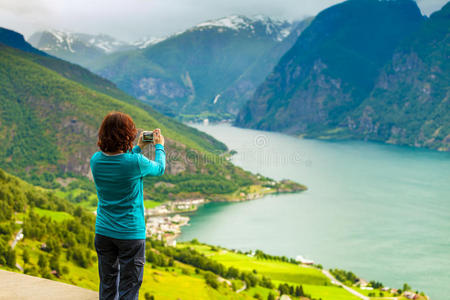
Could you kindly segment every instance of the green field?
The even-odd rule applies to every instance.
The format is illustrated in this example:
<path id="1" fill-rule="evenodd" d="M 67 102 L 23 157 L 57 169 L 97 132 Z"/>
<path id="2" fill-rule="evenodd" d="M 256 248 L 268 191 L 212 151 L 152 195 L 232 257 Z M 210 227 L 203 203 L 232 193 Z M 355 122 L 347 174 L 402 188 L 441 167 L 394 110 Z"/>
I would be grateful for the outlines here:
<path id="1" fill-rule="evenodd" d="M 319 269 L 273 260 L 264 260 L 222 249 L 218 251 L 212 251 L 210 246 L 204 245 L 180 244 L 180 248 L 187 246 L 191 247 L 228 267 L 233 266 L 241 270 L 250 271 L 256 270 L 260 274 L 268 276 L 276 283 L 285 282 L 291 284 L 330 285 L 331 284 L 329 280 Z"/>
<path id="2" fill-rule="evenodd" d="M 34 208 L 34 211 L 41 216 L 45 216 L 49 217 L 53 220 L 58 222 L 70 219 L 74 218 L 73 217 L 73 216 L 66 212 L 61 212 L 37 208 L 38 207 Z"/>
<path id="3" fill-rule="evenodd" d="M 315 298 L 320 298 L 323 300 L 357 300 L 361 298 L 359 298 L 353 295 L 344 289 L 345 288 L 334 286 L 327 286 L 309 285 L 305 285 L 303 286 L 305 293 L 310 294 Z"/>
<path id="4" fill-rule="evenodd" d="M 97 207 L 97 195 L 94 193 L 90 193 L 86 198 L 78 202 L 79 201 L 68 200 L 72 202 L 73 202 L 90 211 L 95 211 Z M 53 190 L 56 195 L 63 198 L 68 199 L 75 199 L 81 195 L 81 194 L 86 193 L 86 191 L 82 189 L 78 188 L 68 190 L 64 191 L 60 189 L 57 189 Z"/>
<path id="5" fill-rule="evenodd" d="M 147 209 L 151 209 L 158 206 L 162 204 L 161 202 L 150 200 L 144 200 L 144 207 Z"/>

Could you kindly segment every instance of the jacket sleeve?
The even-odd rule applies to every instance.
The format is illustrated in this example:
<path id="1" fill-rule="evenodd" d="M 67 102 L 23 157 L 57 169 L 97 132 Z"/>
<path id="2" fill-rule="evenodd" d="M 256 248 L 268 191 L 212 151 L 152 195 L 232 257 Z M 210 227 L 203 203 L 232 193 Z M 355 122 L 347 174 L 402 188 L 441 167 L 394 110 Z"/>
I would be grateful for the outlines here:
<path id="1" fill-rule="evenodd" d="M 148 158 L 141 154 L 141 148 L 136 145 L 132 150 L 132 152 L 137 154 L 138 165 L 140 169 L 141 175 L 142 177 L 149 176 L 160 176 L 164 174 L 165 168 L 165 153 L 164 146 L 160 144 L 155 144 L 155 160 L 149 160 Z"/>

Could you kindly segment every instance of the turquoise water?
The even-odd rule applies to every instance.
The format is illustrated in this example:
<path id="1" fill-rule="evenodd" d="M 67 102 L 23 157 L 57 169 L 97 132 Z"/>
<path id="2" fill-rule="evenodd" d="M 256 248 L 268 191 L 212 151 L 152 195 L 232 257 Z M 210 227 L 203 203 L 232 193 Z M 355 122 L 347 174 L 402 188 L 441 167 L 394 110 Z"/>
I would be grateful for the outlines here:
<path id="1" fill-rule="evenodd" d="M 299 194 L 271 195 L 258 200 L 238 203 L 211 203 L 202 207 L 192 216 L 190 226 L 183 227 L 180 240 L 190 240 L 197 237 L 200 241 L 237 249 L 260 249 L 269 253 L 293 257 L 300 255 L 322 264 L 327 268 L 337 267 L 350 270 L 366 279 L 380 281 L 391 287 L 401 287 L 405 281 L 415 288 L 427 292 L 433 300 L 450 299 L 450 190 L 450 154 L 412 148 L 361 142 L 329 142 L 299 139 L 281 134 L 236 128 L 223 124 L 219 125 L 195 125 L 195 127 L 212 135 L 238 152 L 232 159 L 235 164 L 253 172 L 257 172 L 275 179 L 288 178 L 307 185 L 309 190 Z"/>

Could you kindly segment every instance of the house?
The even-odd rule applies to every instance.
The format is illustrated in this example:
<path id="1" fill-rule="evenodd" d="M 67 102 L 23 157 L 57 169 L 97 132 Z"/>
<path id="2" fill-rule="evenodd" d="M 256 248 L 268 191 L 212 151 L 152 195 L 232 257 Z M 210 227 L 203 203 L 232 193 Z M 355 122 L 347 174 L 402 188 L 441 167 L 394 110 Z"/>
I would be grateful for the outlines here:
<path id="1" fill-rule="evenodd" d="M 419 297 L 419 295 L 418 295 L 413 292 L 407 291 L 403 293 L 403 296 L 409 299 L 418 299 Z"/>
<path id="2" fill-rule="evenodd" d="M 386 292 L 390 290 L 390 288 L 388 287 L 382 287 L 381 290 L 382 291 Z"/>
<path id="3" fill-rule="evenodd" d="M 366 287 L 368 284 L 369 283 L 365 280 L 361 278 L 358 278 L 356 282 L 355 283 L 356 286 L 362 287 Z"/>
<path id="4" fill-rule="evenodd" d="M 301 263 L 304 264 L 309 265 L 313 265 L 314 263 L 314 261 L 312 260 L 306 259 L 300 255 L 298 255 L 295 259 L 296 261 Z"/>

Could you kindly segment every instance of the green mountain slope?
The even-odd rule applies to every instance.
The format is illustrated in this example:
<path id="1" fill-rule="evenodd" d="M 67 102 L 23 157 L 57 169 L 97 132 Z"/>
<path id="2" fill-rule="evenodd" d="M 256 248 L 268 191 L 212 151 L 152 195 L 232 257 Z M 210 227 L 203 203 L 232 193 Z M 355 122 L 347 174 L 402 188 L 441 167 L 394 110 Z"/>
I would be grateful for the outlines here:
<path id="1" fill-rule="evenodd" d="M 448 25 L 442 16 L 440 25 L 432 25 L 436 16 L 427 21 L 421 14 L 415 2 L 408 0 L 385 1 L 365 0 L 350 0 L 322 11 L 301 35 L 294 46 L 285 54 L 273 71 L 242 110 L 235 122 L 240 126 L 279 131 L 310 137 L 329 138 L 357 138 L 436 148 L 448 149 L 447 132 L 449 124 L 446 118 L 448 114 L 447 97 L 449 83 L 446 61 L 448 54 Z M 427 76 L 437 76 L 428 101 L 420 100 L 420 91 L 427 91 Z M 417 63 L 402 54 L 410 52 L 410 43 L 424 58 Z M 403 76 L 390 76 L 396 72 L 388 70 L 403 69 Z M 402 106 L 407 103 L 406 111 L 397 110 L 396 105 Z M 385 67 L 390 64 L 395 67 Z"/>
<path id="2" fill-rule="evenodd" d="M 156 111 L 149 105 L 130 96 L 121 90 L 117 88 L 115 84 L 81 67 L 62 60 L 51 57 L 36 56 L 25 55 L 24 57 L 45 67 L 58 73 L 69 80 L 74 81 L 97 92 L 104 94 L 141 108 L 158 121 L 160 125 L 175 132 L 180 132 L 188 139 L 195 142 L 199 148 L 212 152 L 220 153 L 222 151 L 226 151 L 226 146 L 212 137 L 202 132 L 181 123 Z M 16 54 L 21 56 L 21 53 Z"/>
<path id="3" fill-rule="evenodd" d="M 134 100 L 115 89 L 113 85 L 102 85 L 103 80 L 95 75 L 90 85 L 97 90 L 88 88 L 78 82 L 89 81 L 93 75 L 79 68 L 57 60 L 23 52 L 0 44 L 0 80 L 2 84 L 0 91 L 0 140 L 3 146 L 0 150 L 0 166 L 13 173 L 33 183 L 54 188 L 76 190 L 76 197 L 83 190 L 82 198 L 91 201 L 95 207 L 95 192 L 92 182 L 87 179 L 90 175 L 89 159 L 96 150 L 96 133 L 103 117 L 108 111 L 117 110 L 129 113 L 134 119 L 138 127 L 148 129 L 160 127 L 167 138 L 167 153 L 168 161 L 166 174 L 162 177 L 148 179 L 146 186 L 146 196 L 159 201 L 182 198 L 199 197 L 210 199 L 223 199 L 238 196 L 252 185 L 260 185 L 269 179 L 259 179 L 248 172 L 234 166 L 221 155 L 225 148 L 223 144 L 206 135 L 161 115 L 145 105 L 136 106 Z M 158 182 L 167 182 L 166 187 L 152 188 Z M 116 95 L 123 100 L 112 97 L 104 93 Z M 49 68 L 62 72 L 62 76 Z M 69 183 L 76 178 L 78 183 Z M 106 89 L 105 93 L 99 92 Z"/>
<path id="4" fill-rule="evenodd" d="M 231 113 L 236 113 L 240 106 L 247 98 L 246 94 L 251 93 L 264 77 L 266 73 L 255 74 L 256 80 L 248 75 L 245 81 L 239 81 L 240 77 L 259 60 L 263 58 L 270 61 L 269 69 L 263 71 L 268 72 L 282 54 L 278 51 L 273 51 L 274 57 L 266 54 L 284 39 L 284 35 L 291 30 L 292 24 L 284 21 L 278 21 L 267 18 L 249 18 L 241 16 L 232 16 L 203 23 L 142 50 L 114 54 L 96 65 L 89 67 L 102 76 L 115 82 L 120 88 L 139 99 L 149 102 L 152 106 L 168 115 L 191 114 L 198 114 L 204 112 L 210 112 L 225 116 Z M 238 97 L 228 97 L 221 100 L 221 94 L 226 93 L 229 88 L 239 93 Z"/>

